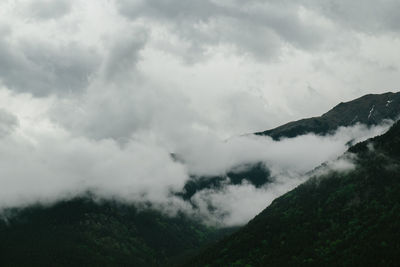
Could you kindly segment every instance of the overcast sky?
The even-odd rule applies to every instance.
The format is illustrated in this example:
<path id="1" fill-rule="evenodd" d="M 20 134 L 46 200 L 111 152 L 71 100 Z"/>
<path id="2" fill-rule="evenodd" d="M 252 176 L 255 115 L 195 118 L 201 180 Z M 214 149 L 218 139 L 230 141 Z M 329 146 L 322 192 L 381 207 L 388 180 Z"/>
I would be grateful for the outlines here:
<path id="1" fill-rule="evenodd" d="M 249 161 L 268 160 L 279 166 L 305 166 L 310 167 L 340 155 L 345 149 L 345 141 L 349 138 L 371 135 L 360 128 L 347 130 L 344 139 L 319 140 L 326 146 L 313 156 L 303 156 L 303 152 L 310 152 L 308 148 L 299 148 L 297 156 L 310 161 L 285 160 L 291 151 L 283 150 L 270 140 L 260 142 L 249 138 L 225 144 L 224 140 L 241 134 L 269 129 L 295 119 L 320 115 L 342 101 L 347 101 L 368 93 L 380 93 L 399 90 L 400 44 L 400 2 L 396 0 L 301 0 L 297 1 L 181 0 L 2 0 L 0 4 L 0 184 L 2 194 L 0 208 L 40 200 L 45 201 L 91 189 L 134 200 L 145 197 L 156 203 L 163 203 L 170 190 L 180 190 L 189 174 L 220 174 L 233 165 Z M 172 161 L 168 155 L 172 152 L 186 155 L 187 165 Z M 284 162 L 273 159 L 280 156 Z M 240 192 L 250 187 L 244 185 Z"/>

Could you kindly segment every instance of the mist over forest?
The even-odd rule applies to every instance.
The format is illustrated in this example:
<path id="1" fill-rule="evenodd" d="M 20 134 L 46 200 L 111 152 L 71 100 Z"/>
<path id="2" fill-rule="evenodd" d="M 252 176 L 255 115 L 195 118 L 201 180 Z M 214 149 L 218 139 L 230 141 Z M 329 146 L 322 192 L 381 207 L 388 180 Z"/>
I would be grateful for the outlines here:
<path id="1" fill-rule="evenodd" d="M 17 266 L 30 261 L 28 255 L 37 255 L 37 265 L 74 263 L 79 264 L 157 266 L 201 263 L 193 259 L 206 247 L 229 239 L 232 233 L 244 229 L 277 200 L 293 193 L 315 176 L 361 177 L 362 169 L 368 169 L 363 157 L 376 157 L 376 168 L 384 165 L 380 160 L 396 163 L 396 156 L 386 146 L 374 154 L 352 152 L 358 143 L 367 142 L 372 152 L 375 138 L 390 133 L 400 116 L 399 70 L 400 52 L 398 1 L 333 1 L 329 0 L 271 1 L 250 0 L 244 4 L 236 0 L 3 0 L 0 7 L 0 238 L 13 240 L 0 248 Z M 238 259 L 234 253 L 227 255 L 231 263 L 261 265 L 269 261 L 258 262 L 249 256 Z M 42 236 L 36 248 L 30 243 L 35 236 Z M 43 254 L 49 247 L 56 247 L 52 254 Z M 383 174 L 391 177 L 399 174 L 395 171 Z M 393 139 L 384 141 L 396 148 Z M 209 257 L 211 263 L 225 265 Z M 292 202 L 290 209 L 302 204 Z M 239 249 L 229 243 L 225 248 Z M 70 262 L 65 254 L 75 256 Z M 359 196 L 367 203 L 373 200 Z M 172 240 L 169 247 L 163 240 Z M 215 251 L 209 255 L 223 256 Z"/>

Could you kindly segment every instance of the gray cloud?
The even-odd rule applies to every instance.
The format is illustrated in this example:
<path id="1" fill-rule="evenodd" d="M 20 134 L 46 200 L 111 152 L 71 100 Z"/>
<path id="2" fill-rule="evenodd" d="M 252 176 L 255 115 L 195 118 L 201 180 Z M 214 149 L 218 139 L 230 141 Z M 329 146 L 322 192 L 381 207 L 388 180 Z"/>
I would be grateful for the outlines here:
<path id="1" fill-rule="evenodd" d="M 68 14 L 71 10 L 72 2 L 74 1 L 68 0 L 59 0 L 55 1 L 49 0 L 31 0 L 26 3 L 25 10 L 26 14 L 30 15 L 36 19 L 43 19 L 43 20 L 59 18 Z"/>
<path id="2" fill-rule="evenodd" d="M 0 109 L 0 138 L 1 138 L 8 135 L 12 133 L 18 125 L 18 118 L 12 114 L 2 109 Z"/>
<path id="3" fill-rule="evenodd" d="M 122 14 L 126 16 L 134 19 L 145 15 L 150 16 L 158 17 L 168 19 L 175 18 L 179 20 L 183 18 L 189 18 L 193 20 L 203 20 L 209 18 L 217 13 L 223 9 L 211 1 L 206 1 L 202 2 L 198 1 L 186 1 L 184 2 L 172 0 L 168 0 L 154 1 L 156 0 L 144 1 L 140 0 L 136 1 L 119 0 L 117 2 L 119 10 Z"/>
<path id="4" fill-rule="evenodd" d="M 262 60 L 275 58 L 280 55 L 280 50 L 288 44 L 302 50 L 315 51 L 335 39 L 339 39 L 338 34 L 345 36 L 349 30 L 370 34 L 393 32 L 398 33 L 400 23 L 397 11 L 400 7 L 398 1 L 394 0 L 386 1 L 316 1 L 312 0 L 296 1 L 247 1 L 245 5 L 237 1 L 180 1 L 174 0 L 152 1 L 134 1 L 118 0 L 117 4 L 121 14 L 133 20 L 146 19 L 150 22 L 160 23 L 172 28 L 172 32 L 188 43 L 189 49 L 185 52 L 181 51 L 180 55 L 192 61 L 201 60 L 209 47 L 217 47 L 221 45 L 233 46 L 238 52 L 252 55 L 255 59 Z M 326 47 L 331 49 L 331 43 Z"/>
<path id="5" fill-rule="evenodd" d="M 279 49 L 285 42 L 304 49 L 315 49 L 322 40 L 327 30 L 301 18 L 300 10 L 301 6 L 295 4 L 272 2 L 250 1 L 244 5 L 235 1 L 178 1 L 174 0 L 152 1 L 131 1 L 119 0 L 118 4 L 120 12 L 131 19 L 145 18 L 168 25 L 173 28 L 173 32 L 189 43 L 193 52 L 198 53 L 198 59 L 208 46 L 227 45 L 234 45 L 239 52 L 251 54 L 257 59 L 267 59 L 276 56 Z"/>
<path id="6" fill-rule="evenodd" d="M 57 105 L 52 107 L 52 111 L 50 116 L 54 122 L 60 123 L 68 128 L 71 132 L 99 140 L 111 138 L 123 143 L 134 136 L 149 135 L 155 134 L 160 138 L 166 135 L 172 138 L 177 135 L 177 131 L 188 138 L 189 132 L 185 129 L 190 128 L 191 121 L 199 121 L 198 116 L 187 104 L 187 99 L 177 94 L 142 84 L 133 75 L 134 79 L 128 79 L 128 82 L 119 82 L 116 79 L 115 84 L 96 84 L 90 87 L 88 91 L 85 95 L 78 98 L 67 99 Z"/>
<path id="7" fill-rule="evenodd" d="M 105 64 L 105 76 L 106 80 L 110 81 L 114 81 L 119 78 L 124 78 L 123 76 L 127 74 L 126 72 L 132 74 L 137 62 L 139 61 L 139 53 L 141 49 L 143 49 L 146 43 L 146 32 L 135 31 L 131 33 L 130 32 L 131 36 L 127 36 L 123 38 L 118 38 L 111 46 L 109 53 L 108 58 Z"/>
<path id="8" fill-rule="evenodd" d="M 50 43 L 33 40 L 12 40 L 10 36 L 3 36 L 0 40 L 0 78 L 4 85 L 17 92 L 26 92 L 41 97 L 53 94 L 60 95 L 66 95 L 84 90 L 89 83 L 90 76 L 94 74 L 98 66 L 99 58 L 94 50 L 72 43 L 56 45 Z"/>
<path id="9" fill-rule="evenodd" d="M 323 1 L 316 1 L 303 1 L 304 5 L 321 13 L 329 18 L 343 27 L 355 29 L 354 30 L 372 34 L 390 32 L 390 31 L 397 32 L 400 30 L 400 18 L 398 11 L 400 8 L 400 3 L 395 0 L 381 0 L 377 1 L 373 0 L 361 1 L 362 0 L 354 1 L 347 1 L 343 0 L 335 1 L 331 0 Z"/>

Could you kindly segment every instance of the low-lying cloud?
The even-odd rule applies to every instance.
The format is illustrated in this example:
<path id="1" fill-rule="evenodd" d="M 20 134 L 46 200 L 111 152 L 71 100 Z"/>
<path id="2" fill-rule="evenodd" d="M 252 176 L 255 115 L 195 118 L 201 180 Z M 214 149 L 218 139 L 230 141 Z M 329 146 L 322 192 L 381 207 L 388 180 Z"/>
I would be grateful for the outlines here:
<path id="1" fill-rule="evenodd" d="M 245 223 L 263 209 L 276 197 L 292 189 L 307 178 L 304 174 L 324 162 L 335 159 L 345 151 L 350 140 L 360 141 L 383 132 L 390 126 L 391 121 L 371 128 L 361 125 L 338 129 L 334 135 L 320 136 L 310 134 L 280 141 L 275 141 L 268 137 L 250 135 L 235 137 L 225 141 L 205 135 L 189 135 L 174 144 L 177 150 L 169 151 L 172 141 L 167 145 L 156 138 L 149 136 L 131 138 L 122 143 L 112 139 L 93 139 L 74 135 L 45 117 L 39 112 L 30 118 L 21 110 L 19 117 L 7 111 L 1 111 L 0 116 L 0 127 L 2 134 L 0 141 L 0 209 L 25 206 L 36 203 L 50 204 L 61 199 L 69 199 L 90 192 L 98 197 L 107 199 L 111 198 L 130 203 L 149 203 L 167 213 L 174 214 L 179 210 L 199 216 L 209 223 L 221 225 L 239 225 Z M 245 181 L 239 185 L 232 185 L 228 183 L 219 190 L 207 189 L 197 192 L 191 199 L 193 206 L 173 194 L 181 191 L 191 175 L 202 176 L 223 175 L 237 166 L 259 162 L 265 164 L 271 171 L 272 182 L 260 188 L 256 188 Z M 173 159 L 170 152 L 177 152 L 183 159 L 183 163 Z M 336 162 L 337 169 L 341 170 L 350 167 L 342 162 Z M 37 128 L 31 127 L 34 122 Z"/>
<path id="2" fill-rule="evenodd" d="M 206 189 L 196 193 L 191 199 L 206 222 L 232 226 L 243 225 L 265 208 L 277 197 L 293 189 L 313 175 L 320 175 L 331 171 L 344 172 L 349 171 L 355 168 L 354 155 L 350 154 L 343 155 L 349 146 L 349 142 L 356 143 L 385 132 L 393 122 L 388 120 L 380 125 L 372 127 L 357 124 L 351 127 L 341 127 L 333 135 L 321 136 L 311 134 L 275 141 L 268 137 L 251 136 L 237 137 L 242 141 L 232 140 L 232 147 L 228 142 L 224 143 L 225 149 L 211 151 L 208 158 L 206 156 L 198 161 L 205 164 L 193 170 L 200 171 L 195 175 L 214 175 L 218 173 L 225 173 L 234 166 L 239 166 L 246 163 L 263 162 L 271 172 L 270 182 L 261 187 L 257 188 L 245 180 L 239 185 L 226 184 L 222 189 Z M 189 163 L 189 172 L 191 167 Z"/>
<path id="3" fill-rule="evenodd" d="M 302 135 L 295 138 L 285 138 L 279 141 L 275 141 L 271 138 L 267 136 L 261 136 L 249 135 L 232 138 L 223 142 L 209 135 L 202 135 L 196 140 L 191 139 L 189 144 L 183 140 L 176 144 L 177 148 L 175 152 L 182 155 L 190 173 L 197 176 L 205 176 L 220 175 L 238 165 L 257 162 L 264 162 L 274 176 L 283 172 L 290 172 L 302 173 L 310 170 L 326 161 L 333 160 L 345 152 L 348 147 L 348 142 L 356 143 L 377 135 L 381 134 L 387 130 L 393 122 L 387 121 L 380 125 L 373 127 L 357 124 L 351 127 L 341 127 L 332 135 L 321 136 L 313 134 Z"/>
<path id="4" fill-rule="evenodd" d="M 100 197 L 118 199 L 131 202 L 140 202 L 149 201 L 155 204 L 164 203 L 168 198 L 171 191 L 177 191 L 182 188 L 187 178 L 185 167 L 172 161 L 169 154 L 165 150 L 143 140 L 131 141 L 122 148 L 113 140 L 94 141 L 83 138 L 73 138 L 68 133 L 55 129 L 49 129 L 47 133 L 27 136 L 23 130 L 19 129 L 14 133 L 0 139 L 0 208 L 24 206 L 36 203 L 51 203 L 61 199 L 74 197 L 89 191 Z"/>

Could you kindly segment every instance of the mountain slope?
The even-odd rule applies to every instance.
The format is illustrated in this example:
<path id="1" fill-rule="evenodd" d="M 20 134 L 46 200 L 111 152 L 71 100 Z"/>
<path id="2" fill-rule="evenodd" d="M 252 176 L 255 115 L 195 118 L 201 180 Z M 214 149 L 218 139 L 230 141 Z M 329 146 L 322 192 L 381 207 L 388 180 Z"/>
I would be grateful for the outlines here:
<path id="1" fill-rule="evenodd" d="M 400 185 L 400 123 L 398 122 L 385 134 L 353 146 L 348 151 L 357 155 L 355 169 L 345 173 L 332 171 L 326 174 L 314 177 L 292 191 L 275 200 L 272 204 L 236 233 L 220 242 L 192 260 L 188 265 L 193 266 L 243 266 L 247 264 L 251 266 L 325 266 L 329 265 L 352 266 L 397 266 L 400 261 Z"/>
<path id="2" fill-rule="evenodd" d="M 67 201 L 63 201 L 49 207 L 33 206 L 20 210 L 9 210 L 5 213 L 7 220 L 0 220 L 0 266 L 162 266 L 179 256 L 198 248 L 206 243 L 216 239 L 227 230 L 219 230 L 205 226 L 195 220 L 179 214 L 173 219 L 152 209 L 139 210 L 133 206 L 109 201 L 95 202 L 89 197 L 82 197 Z"/>
<path id="3" fill-rule="evenodd" d="M 400 93 L 393 93 L 389 92 L 382 94 L 369 94 L 349 102 L 339 104 L 326 113 L 319 117 L 304 119 L 298 121 L 290 122 L 274 129 L 256 133 L 256 135 L 267 135 L 272 137 L 273 139 L 278 140 L 283 137 L 290 137 L 290 138 L 309 133 L 325 135 L 333 132 L 341 126 L 350 126 L 359 123 L 364 124 L 369 126 L 381 123 L 386 119 L 395 120 L 400 114 Z M 186 184 L 183 191 L 176 194 L 188 201 L 195 193 L 205 189 L 221 189 L 227 184 L 239 184 L 244 180 L 246 180 L 255 186 L 259 187 L 270 182 L 273 180 L 267 167 L 261 163 L 249 164 L 242 171 L 236 172 L 233 169 L 223 176 L 201 177 L 192 177 Z M 172 156 L 179 158 L 176 154 Z"/>
<path id="4" fill-rule="evenodd" d="M 367 125 L 375 125 L 380 123 L 385 119 L 389 119 L 394 120 L 400 115 L 400 92 L 395 93 L 389 92 L 382 94 L 369 94 L 348 102 L 339 104 L 329 111 L 321 116 L 304 119 L 288 123 L 273 129 L 261 132 L 255 133 L 257 135 L 267 135 L 272 137 L 273 139 L 278 140 L 283 137 L 288 137 L 290 138 L 309 133 L 313 133 L 323 135 L 330 133 L 342 126 L 350 126 L 359 123 Z"/>
<path id="5" fill-rule="evenodd" d="M 278 140 L 283 137 L 288 137 L 292 138 L 303 134 L 312 133 L 323 135 L 332 133 L 342 126 L 350 126 L 359 123 L 371 126 L 381 123 L 385 120 L 395 120 L 400 114 L 400 93 L 393 93 L 389 92 L 382 94 L 369 94 L 349 102 L 339 104 L 329 111 L 321 116 L 287 123 L 274 129 L 256 133 L 256 135 L 267 135 L 272 137 L 273 139 Z M 186 200 L 193 196 L 195 193 L 205 189 L 219 189 L 227 184 L 227 179 L 229 176 L 228 184 L 240 184 L 244 179 L 257 187 L 264 185 L 272 180 L 269 169 L 261 163 L 256 163 L 245 166 L 244 171 L 236 172 L 233 169 L 224 176 L 202 177 L 192 177 L 185 186 L 184 191 L 178 194 Z"/>
<path id="6" fill-rule="evenodd" d="M 276 201 L 239 232 L 206 252 L 201 259 L 197 258 L 190 263 L 200 265 L 207 263 L 218 265 L 250 263 L 254 265 L 277 264 L 331 263 L 336 256 L 348 263 L 359 263 L 362 259 L 351 255 L 376 255 L 377 259 L 396 259 L 399 236 L 392 230 L 398 226 L 399 202 L 400 189 L 396 183 L 399 172 L 399 132 L 397 126 L 383 136 L 373 139 L 375 150 L 367 143 L 358 144 L 349 150 L 359 155 L 358 168 L 349 174 L 333 173 L 326 175 L 325 179 L 315 178 Z M 171 218 L 150 208 L 139 209 L 134 206 L 110 201 L 97 202 L 88 196 L 57 203 L 51 206 L 33 206 L 22 209 L 6 211 L 0 221 L 0 266 L 87 266 L 91 265 L 106 266 L 161 266 L 178 262 L 201 247 L 233 231 L 233 229 L 216 229 L 204 226 L 194 218 L 189 218 L 181 214 Z M 398 113 L 399 94 L 388 93 L 383 95 L 370 95 L 348 103 L 341 104 L 322 116 L 328 118 L 332 129 L 347 122 L 343 114 L 349 111 L 348 122 L 358 109 L 366 111 L 371 105 L 375 105 L 366 124 L 378 123 L 383 119 L 396 117 Z M 231 184 L 240 184 L 245 178 L 257 187 L 269 182 L 271 178 L 268 170 L 262 163 L 254 163 L 229 172 L 225 176 L 190 180 L 179 195 L 187 201 L 197 192 L 209 188 L 223 188 L 228 176 Z M 351 247 L 359 238 L 372 246 L 355 249 Z M 340 256 L 336 254 L 337 248 L 345 248 Z M 377 229 L 380 236 L 370 235 Z M 361 115 L 359 122 L 366 121 Z M 385 105 L 386 113 L 381 110 Z M 366 230 L 370 225 L 372 230 Z M 381 229 L 386 226 L 386 232 Z M 286 255 L 291 255 L 290 261 Z"/>

